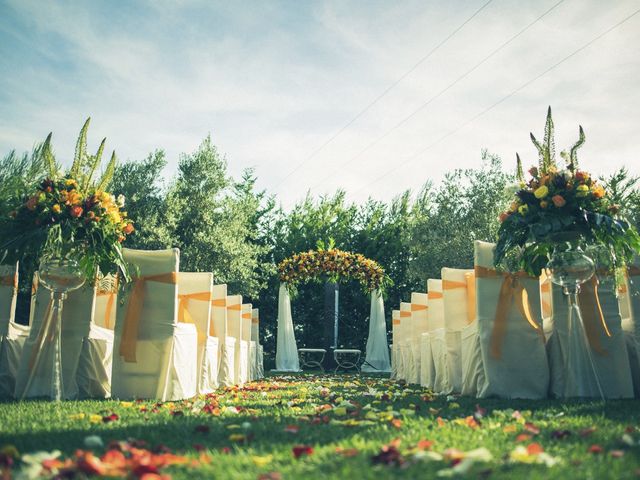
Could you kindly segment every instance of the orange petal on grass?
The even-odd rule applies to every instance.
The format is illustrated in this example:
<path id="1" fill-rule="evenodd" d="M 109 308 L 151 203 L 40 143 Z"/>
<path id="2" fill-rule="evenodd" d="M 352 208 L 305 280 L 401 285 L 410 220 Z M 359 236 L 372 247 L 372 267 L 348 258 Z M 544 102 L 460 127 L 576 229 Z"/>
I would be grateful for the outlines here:
<path id="1" fill-rule="evenodd" d="M 542 453 L 544 450 L 542 446 L 538 443 L 532 443 L 527 446 L 527 451 L 529 455 L 536 455 Z"/>

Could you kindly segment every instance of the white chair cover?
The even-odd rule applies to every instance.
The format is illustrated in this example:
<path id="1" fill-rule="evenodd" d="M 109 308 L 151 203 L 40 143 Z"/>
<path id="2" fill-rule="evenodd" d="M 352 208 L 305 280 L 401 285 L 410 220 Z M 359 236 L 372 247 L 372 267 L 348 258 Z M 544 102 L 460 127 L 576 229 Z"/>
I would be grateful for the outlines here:
<path id="1" fill-rule="evenodd" d="M 76 377 L 79 393 L 79 398 L 109 398 L 111 395 L 111 381 L 113 357 L 114 331 L 110 329 L 100 326 L 93 322 L 90 325 L 89 335 L 83 339 L 82 349 L 80 355 Z"/>
<path id="2" fill-rule="evenodd" d="M 251 311 L 251 347 L 250 345 L 251 363 L 250 374 L 252 380 L 256 380 L 260 378 L 258 371 L 258 367 L 259 361 L 258 357 L 259 351 L 258 347 L 259 343 L 259 310 L 256 308 Z"/>
<path id="3" fill-rule="evenodd" d="M 442 287 L 442 280 L 438 279 L 428 279 L 427 284 L 428 289 L 430 341 L 434 373 L 433 382 L 433 390 L 437 393 L 451 393 L 451 387 L 448 382 L 449 377 L 447 361 L 447 350 L 446 335 L 444 321 L 444 307 Z"/>
<path id="4" fill-rule="evenodd" d="M 124 249 L 123 254 L 126 261 L 133 264 L 137 277 L 122 295 L 124 299 L 118 306 L 115 334 L 112 385 L 112 397 L 117 398 L 151 398 L 163 401 L 176 400 L 193 397 L 197 391 L 197 349 L 198 337 L 195 325 L 177 322 L 178 302 L 177 276 L 179 269 L 179 249 L 151 251 Z M 139 316 L 134 314 L 137 306 L 141 306 Z"/>
<path id="5" fill-rule="evenodd" d="M 34 281 L 34 300 L 32 304 L 32 326 L 29 336 L 26 340 L 20 360 L 15 389 L 15 398 L 30 397 L 47 397 L 51 394 L 53 360 L 54 356 L 54 342 L 49 340 L 54 337 L 46 331 L 46 320 L 51 300 L 51 292 L 40 285 L 36 274 Z M 84 341 L 90 332 L 95 292 L 95 286 L 85 285 L 81 288 L 69 292 L 63 306 L 62 315 L 62 348 L 61 352 L 63 385 L 63 399 L 77 399 L 80 394 L 77 379 L 77 373 Z M 34 364 L 37 354 L 37 347 L 43 338 L 45 339 L 41 353 L 40 361 Z"/>
<path id="6" fill-rule="evenodd" d="M 227 296 L 227 330 L 229 337 L 233 338 L 235 346 L 234 369 L 233 375 L 235 384 L 242 385 L 246 380 L 248 365 L 248 345 L 242 339 L 242 295 Z"/>
<path id="7" fill-rule="evenodd" d="M 401 326 L 401 336 L 399 345 L 400 349 L 402 370 L 399 374 L 399 378 L 408 382 L 415 376 L 416 367 L 414 363 L 414 357 L 412 349 L 411 340 L 412 327 L 411 304 L 408 302 L 401 302 L 400 306 Z"/>
<path id="8" fill-rule="evenodd" d="M 420 340 L 421 355 L 420 380 L 420 385 L 423 387 L 432 389 L 435 375 L 435 370 L 431 348 L 431 334 L 428 332 L 422 334 Z"/>
<path id="9" fill-rule="evenodd" d="M 549 371 L 541 323 L 539 279 L 520 275 L 510 278 L 495 271 L 494 260 L 495 244 L 477 241 L 474 243 L 475 257 L 478 329 L 484 369 L 485 381 L 477 395 L 481 397 L 495 396 L 505 398 L 546 398 L 549 386 Z M 503 285 L 512 285 L 524 287 L 522 298 L 527 298 L 532 324 L 524 318 L 516 304 L 517 290 L 510 290 L 515 298 L 508 297 L 504 336 L 497 335 L 502 325 L 496 322 L 500 295 Z"/>
<path id="10" fill-rule="evenodd" d="M 469 277 L 473 275 L 473 270 L 443 268 L 441 272 L 443 293 L 443 306 L 444 314 L 447 366 L 447 383 L 452 392 L 458 393 L 462 391 L 463 376 L 462 361 L 462 331 L 475 319 L 475 299 L 470 306 L 470 300 L 474 299 L 475 286 L 471 292 L 468 288 Z"/>
<path id="11" fill-rule="evenodd" d="M 477 314 L 476 283 L 475 274 L 472 270 L 470 275 L 465 276 L 467 284 L 467 310 L 469 323 L 461 330 L 461 352 L 462 374 L 462 383 L 461 392 L 463 395 L 476 396 L 485 380 L 479 337 L 478 333 Z"/>
<path id="12" fill-rule="evenodd" d="M 0 398 L 12 398 L 14 393 L 16 377 L 23 348 L 30 331 L 29 327 L 15 323 L 15 311 L 17 298 L 18 270 L 17 265 L 0 265 Z"/>
<path id="13" fill-rule="evenodd" d="M 218 377 L 217 382 L 219 386 L 231 386 L 235 384 L 235 347 L 236 339 L 229 336 L 227 317 L 227 284 L 213 285 L 212 314 L 212 321 L 210 325 L 212 329 L 209 335 L 218 338 Z"/>
<path id="14" fill-rule="evenodd" d="M 634 264 L 629 267 L 627 273 L 627 294 L 629 313 L 629 321 L 623 323 L 623 327 L 626 331 L 627 341 L 629 348 L 635 395 L 638 398 L 640 398 L 640 257 L 636 257 Z"/>
<path id="15" fill-rule="evenodd" d="M 391 379 L 398 379 L 398 363 L 400 357 L 398 353 L 399 349 L 399 331 L 401 322 L 400 317 L 400 310 L 392 310 L 392 325 L 391 366 Z"/>
<path id="16" fill-rule="evenodd" d="M 206 394 L 212 392 L 218 385 L 218 354 L 219 346 L 217 337 L 210 335 L 212 318 L 211 314 L 213 293 L 213 274 L 202 272 L 179 272 L 178 277 L 178 322 L 194 324 L 198 333 L 197 362 L 197 369 L 198 373 L 197 386 L 198 394 Z"/>
<path id="17" fill-rule="evenodd" d="M 429 329 L 428 324 L 428 298 L 426 293 L 419 293 L 413 292 L 411 295 L 411 327 L 410 342 L 413 359 L 414 357 L 415 369 L 412 371 L 413 377 L 407 380 L 411 383 L 421 384 L 422 348 L 422 334 L 427 333 Z"/>
<path id="18" fill-rule="evenodd" d="M 246 346 L 246 364 L 247 366 L 244 381 L 247 382 L 252 380 L 251 375 L 252 367 L 251 340 L 252 318 L 252 304 L 242 304 L 242 339 Z M 255 360 L 255 352 L 253 357 Z"/>
<path id="19" fill-rule="evenodd" d="M 374 290 L 371 294 L 371 300 L 369 322 L 369 333 L 366 346 L 366 353 L 365 362 L 362 367 L 362 371 L 369 372 L 389 372 L 391 368 L 389 356 L 389 351 L 383 299 L 379 290 Z"/>
<path id="20" fill-rule="evenodd" d="M 84 338 L 76 376 L 80 398 L 107 398 L 111 396 L 111 380 L 113 356 L 114 330 L 116 319 L 118 288 L 117 276 L 108 275 L 98 281 L 95 293 L 91 324 L 88 336 Z"/>
<path id="21" fill-rule="evenodd" d="M 278 314 L 277 327 L 276 370 L 296 372 L 300 370 L 298 354 L 291 312 L 290 296 L 285 284 L 281 284 L 279 288 Z"/>
<path id="22" fill-rule="evenodd" d="M 597 347 L 591 349 L 592 356 L 601 387 L 606 398 L 632 398 L 634 394 L 630 363 L 624 333 L 622 329 L 618 300 L 616 295 L 614 281 L 612 276 L 599 276 L 599 285 L 597 289 L 597 294 L 606 326 L 610 337 L 600 323 L 600 315 L 598 311 L 589 312 L 584 304 L 581 304 L 581 310 L 584 320 L 591 314 L 598 324 L 595 341 L 599 343 Z M 553 313 L 553 333 L 549 340 L 549 349 L 552 378 L 551 392 L 555 396 L 562 396 L 565 391 L 565 376 L 568 372 L 564 372 L 564 357 L 563 353 L 566 349 L 568 330 L 568 299 L 559 286 L 554 285 L 552 289 Z M 594 385 L 580 385 L 575 392 L 565 392 L 569 396 L 580 396 L 599 397 L 599 392 L 594 381 Z M 583 291 L 593 289 L 590 281 L 582 286 Z"/>

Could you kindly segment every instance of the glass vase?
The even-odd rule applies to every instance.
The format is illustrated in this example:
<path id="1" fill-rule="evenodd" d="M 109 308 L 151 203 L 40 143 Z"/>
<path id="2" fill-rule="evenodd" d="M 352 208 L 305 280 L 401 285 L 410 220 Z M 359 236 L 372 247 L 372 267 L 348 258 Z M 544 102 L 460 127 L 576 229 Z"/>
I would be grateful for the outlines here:
<path id="1" fill-rule="evenodd" d="M 551 273 L 551 281 L 562 287 L 564 294 L 568 296 L 567 330 L 566 343 L 562 346 L 564 366 L 564 397 L 599 397 L 604 400 L 604 395 L 593 358 L 592 351 L 587 336 L 578 300 L 581 285 L 590 280 L 595 272 L 595 265 L 592 259 L 583 252 L 580 246 L 573 242 L 567 241 L 557 246 L 547 266 Z"/>
<path id="2" fill-rule="evenodd" d="M 61 256 L 54 255 L 43 258 L 39 267 L 39 280 L 41 285 L 50 291 L 50 298 L 43 322 L 40 328 L 29 364 L 29 376 L 21 397 L 23 399 L 28 396 L 34 381 L 44 381 L 49 383 L 46 387 L 39 386 L 37 390 L 41 392 L 44 388 L 48 391 L 47 396 L 55 401 L 61 401 L 64 396 L 64 385 L 62 369 L 62 314 L 65 300 L 68 293 L 81 287 L 85 280 L 78 263 L 71 255 Z"/>

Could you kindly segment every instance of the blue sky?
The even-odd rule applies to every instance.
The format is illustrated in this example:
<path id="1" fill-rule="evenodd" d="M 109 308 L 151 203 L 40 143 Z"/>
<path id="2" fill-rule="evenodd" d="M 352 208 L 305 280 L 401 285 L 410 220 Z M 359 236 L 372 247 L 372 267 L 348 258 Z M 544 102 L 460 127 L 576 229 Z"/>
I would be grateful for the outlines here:
<path id="1" fill-rule="evenodd" d="M 386 200 L 408 188 L 417 189 L 426 179 L 438 180 L 449 169 L 479 166 L 481 148 L 499 154 L 510 167 L 516 152 L 533 164 L 536 154 L 527 137 L 530 130 L 541 134 L 547 104 L 554 108 L 559 148 L 573 143 L 579 122 L 585 127 L 588 142 L 581 151 L 582 166 L 603 174 L 623 165 L 640 175 L 638 155 L 640 124 L 640 63 L 637 52 L 640 41 L 640 13 L 472 122 L 468 121 L 639 8 L 640 1 L 565 0 L 514 41 L 434 101 L 428 101 L 559 0 L 528 1 L 495 0 L 332 141 L 327 141 L 487 1 L 281 1 L 232 2 L 190 1 L 58 1 L 0 0 L 0 155 L 12 149 L 27 150 L 52 130 L 58 159 L 70 159 L 78 130 L 87 116 L 93 117 L 89 140 L 95 147 L 103 136 L 122 159 L 140 159 L 158 147 L 166 150 L 171 175 L 181 152 L 192 152 L 209 132 L 236 176 L 246 167 L 254 167 L 261 187 L 277 194 L 286 208 L 310 190 L 319 195 L 344 187 L 355 201 L 371 196 Z"/>

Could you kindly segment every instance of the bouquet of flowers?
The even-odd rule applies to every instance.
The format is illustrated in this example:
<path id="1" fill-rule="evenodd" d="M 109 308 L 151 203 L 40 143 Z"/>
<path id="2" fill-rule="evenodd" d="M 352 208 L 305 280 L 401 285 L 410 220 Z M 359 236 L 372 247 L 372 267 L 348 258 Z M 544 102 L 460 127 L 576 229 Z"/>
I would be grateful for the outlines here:
<path id="1" fill-rule="evenodd" d="M 279 263 L 278 268 L 280 280 L 293 288 L 299 283 L 307 281 L 321 281 L 324 277 L 337 281 L 343 279 L 350 279 L 357 280 L 367 292 L 382 289 L 390 283 L 390 279 L 386 276 L 383 268 L 375 261 L 365 257 L 361 254 L 340 250 L 330 245 L 328 249 L 323 248 L 295 254 Z"/>
<path id="2" fill-rule="evenodd" d="M 2 263 L 13 262 L 27 258 L 38 260 L 46 256 L 59 257 L 72 257 L 78 263 L 83 276 L 91 283 L 100 275 L 118 272 L 128 279 L 127 267 L 122 256 L 121 243 L 135 230 L 124 209 L 124 196 L 116 197 L 105 190 L 114 173 L 116 159 L 114 151 L 101 179 L 94 183 L 94 175 L 101 161 L 106 139 L 101 144 L 95 155 L 88 155 L 86 149 L 86 137 L 89 124 L 88 118 L 81 131 L 78 139 L 73 165 L 67 174 L 60 174 L 50 146 L 51 134 L 47 137 L 41 149 L 48 171 L 47 177 L 41 180 L 33 191 L 25 192 L 23 200 L 6 218 L 0 219 L 0 259 Z"/>
<path id="3" fill-rule="evenodd" d="M 607 258 L 606 266 L 612 270 L 627 264 L 640 249 L 640 235 L 620 214 L 620 205 L 615 205 L 604 187 L 589 173 L 578 168 L 577 151 L 585 141 L 584 129 L 579 128 L 579 138 L 569 151 L 560 153 L 567 164 L 562 169 L 556 164 L 552 115 L 549 107 L 544 138 L 542 145 L 531 133 L 531 138 L 539 153 L 539 164 L 529 170 L 530 178 L 525 178 L 520 159 L 517 155 L 517 183 L 513 200 L 509 209 L 501 214 L 496 253 L 496 263 L 503 262 L 507 257 L 515 259 L 515 267 L 537 276 L 546 266 L 559 242 L 574 241 L 601 248 Z"/>

